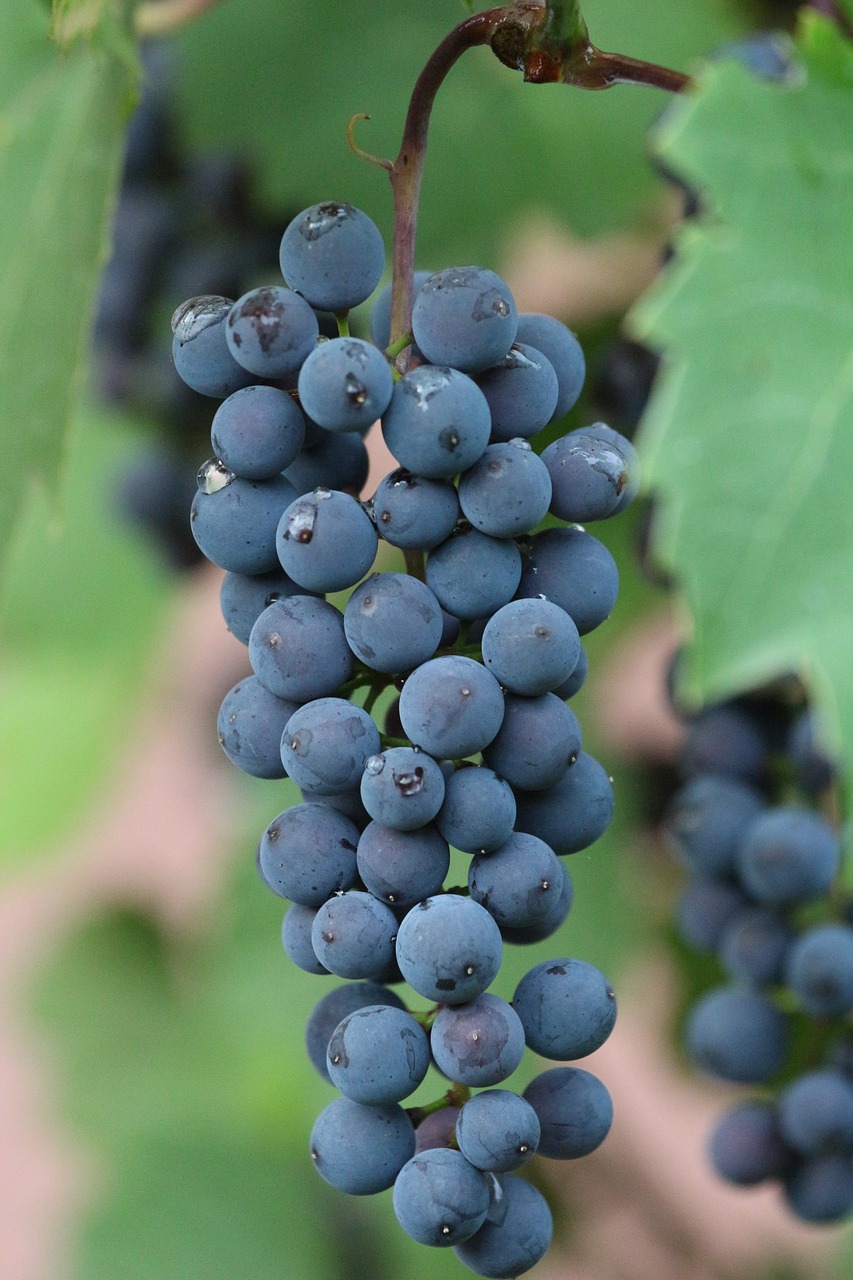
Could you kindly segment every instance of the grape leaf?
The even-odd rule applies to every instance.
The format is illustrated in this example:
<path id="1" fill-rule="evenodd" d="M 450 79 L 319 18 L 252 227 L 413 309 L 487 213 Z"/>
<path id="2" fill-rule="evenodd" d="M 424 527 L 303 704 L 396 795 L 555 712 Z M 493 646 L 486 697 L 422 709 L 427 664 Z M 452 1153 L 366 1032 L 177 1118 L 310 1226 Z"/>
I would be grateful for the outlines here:
<path id="1" fill-rule="evenodd" d="M 811 14 L 798 35 L 803 75 L 788 89 L 761 82 L 733 63 L 714 65 L 702 74 L 696 91 L 675 105 L 661 131 L 664 162 L 702 192 L 708 213 L 683 229 L 675 262 L 633 315 L 633 330 L 666 353 L 663 369 L 640 436 L 648 483 L 659 495 L 656 541 L 659 556 L 682 581 L 694 629 L 684 692 L 698 700 L 716 699 L 793 669 L 803 675 L 825 713 L 830 736 L 853 763 L 853 257 L 853 48 L 831 24 Z"/>
<path id="2" fill-rule="evenodd" d="M 118 18 L 99 7 L 100 23 L 89 41 L 77 38 L 63 51 L 49 41 L 50 15 L 36 0 L 6 0 L 0 8 L 0 243 L 3 247 L 3 288 L 0 300 L 0 438 L 4 463 L 0 471 L 0 557 L 4 556 L 29 490 L 38 481 L 54 489 L 62 467 L 64 442 L 80 388 L 85 342 L 97 279 L 106 251 L 106 225 L 119 173 L 123 126 L 131 101 L 134 74 Z"/>

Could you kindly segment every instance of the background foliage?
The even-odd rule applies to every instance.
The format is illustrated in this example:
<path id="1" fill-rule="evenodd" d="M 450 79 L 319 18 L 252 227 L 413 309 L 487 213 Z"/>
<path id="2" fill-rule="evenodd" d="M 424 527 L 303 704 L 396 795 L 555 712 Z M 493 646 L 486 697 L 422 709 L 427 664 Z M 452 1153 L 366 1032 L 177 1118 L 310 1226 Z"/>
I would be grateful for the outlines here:
<path id="1" fill-rule="evenodd" d="M 850 645 L 853 502 L 851 498 L 853 56 L 826 22 L 810 20 L 800 38 L 805 76 L 791 89 L 763 85 L 727 63 L 702 73 L 695 97 L 668 110 L 661 134 L 665 159 L 705 192 L 706 218 L 682 233 L 677 260 L 632 323 L 666 349 L 666 369 L 642 435 L 649 476 L 665 500 L 659 516 L 659 552 L 683 579 L 696 630 L 688 690 L 710 697 L 795 665 L 813 679 L 841 742 L 853 741 Z M 115 781 L 133 719 L 156 679 L 152 657 L 181 589 L 122 523 L 111 500 L 119 465 L 141 446 L 146 425 L 82 399 L 90 309 L 108 245 L 123 139 L 137 75 L 120 5 L 62 4 L 61 42 L 49 42 L 50 16 L 41 0 L 8 0 L 0 13 L 0 237 L 4 286 L 0 299 L 0 551 L 6 560 L 0 676 L 0 858 L 8 876 L 51 861 Z M 373 1277 L 458 1275 L 455 1259 L 411 1246 L 390 1224 L 387 1203 L 343 1202 L 306 1171 L 306 1135 L 328 1092 L 303 1058 L 302 1025 L 319 992 L 314 981 L 286 964 L 276 940 L 281 910 L 252 875 L 254 839 L 287 794 L 226 776 L 222 784 L 235 815 L 234 875 L 213 885 L 214 908 L 195 934 L 179 935 L 136 907 L 98 915 L 58 943 L 32 1001 L 53 1046 L 64 1115 L 104 1164 L 103 1184 L 86 1209 L 74 1243 L 75 1280 L 214 1280 L 231 1275 L 333 1277 L 359 1269 Z M 353 111 L 370 113 L 361 141 L 373 152 L 395 154 L 409 90 L 428 53 L 462 13 L 456 0 L 408 6 L 381 0 L 358 11 L 345 1 L 232 0 L 175 39 L 180 117 L 188 146 L 245 151 L 271 208 L 342 196 L 365 208 L 390 233 L 390 193 L 383 174 L 350 155 L 343 134 Z M 620 89 L 603 95 L 525 86 L 482 50 L 456 68 L 438 101 L 425 182 L 419 256 L 425 266 L 473 260 L 499 266 L 513 225 L 537 211 L 585 238 L 649 224 L 666 192 L 647 156 L 647 130 L 667 104 L 655 91 Z M 577 905 L 560 941 L 616 978 L 649 945 L 660 888 L 636 854 L 641 779 L 618 766 L 618 822 L 593 852 L 572 859 Z M 668 0 L 588 0 L 584 12 L 596 44 L 687 70 L 749 27 L 755 12 L 728 0 L 703 0 L 673 13 Z M 622 566 L 625 591 L 613 622 L 589 644 L 594 669 L 658 599 L 633 576 L 629 529 L 604 532 Z M 620 318 L 581 335 L 593 353 Z M 578 709 L 592 751 L 598 746 L 587 703 Z M 506 995 L 519 975 L 508 964 L 497 990 Z M 222 690 L 210 690 L 211 721 Z M 72 38 L 80 14 L 90 27 Z"/>

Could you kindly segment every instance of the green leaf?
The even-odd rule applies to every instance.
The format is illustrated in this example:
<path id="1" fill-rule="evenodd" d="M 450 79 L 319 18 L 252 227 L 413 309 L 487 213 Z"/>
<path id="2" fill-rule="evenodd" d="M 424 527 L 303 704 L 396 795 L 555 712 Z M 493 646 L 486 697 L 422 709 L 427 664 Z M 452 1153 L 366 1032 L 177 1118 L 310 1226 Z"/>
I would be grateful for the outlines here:
<path id="1" fill-rule="evenodd" d="M 699 701 L 718 698 L 790 670 L 800 671 L 812 688 L 849 763 L 853 760 L 853 569 L 853 154 L 853 49 L 830 23 L 812 18 L 803 25 L 799 45 L 804 68 L 801 82 L 784 90 L 759 81 L 734 64 L 713 65 L 701 76 L 696 91 L 675 106 L 661 134 L 665 162 L 702 192 L 709 213 L 680 236 L 676 263 L 634 314 L 634 331 L 665 351 L 664 369 L 644 423 L 641 441 L 648 483 L 659 495 L 656 541 L 659 555 L 683 583 L 694 631 L 685 691 Z"/>
<path id="2" fill-rule="evenodd" d="M 5 463 L 0 471 L 0 560 L 4 557 L 28 492 L 39 482 L 55 493 L 72 413 L 79 394 L 86 339 L 98 276 L 106 254 L 106 228 L 119 171 L 123 126 L 131 102 L 133 78 L 126 51 L 119 50 L 116 18 L 104 14 L 91 42 L 78 39 L 64 52 L 49 42 L 49 15 L 35 0 L 6 0 L 0 8 L 0 243 L 3 247 L 3 288 L 0 297 L 0 445 Z M 106 52 L 108 43 L 118 52 Z"/>
<path id="3" fill-rule="evenodd" d="M 89 410 L 78 418 L 67 462 L 62 535 L 58 539 L 44 494 L 33 502 L 19 529 L 6 577 L 2 625 L 3 662 L 0 671 L 0 807 L 0 877 L 34 859 L 53 856 L 97 799 L 99 786 L 116 772 L 117 744 L 126 744 L 128 727 L 152 684 L 152 643 L 163 623 L 170 585 L 153 551 L 122 516 L 117 495 L 122 475 L 138 461 L 141 443 L 119 416 Z"/>

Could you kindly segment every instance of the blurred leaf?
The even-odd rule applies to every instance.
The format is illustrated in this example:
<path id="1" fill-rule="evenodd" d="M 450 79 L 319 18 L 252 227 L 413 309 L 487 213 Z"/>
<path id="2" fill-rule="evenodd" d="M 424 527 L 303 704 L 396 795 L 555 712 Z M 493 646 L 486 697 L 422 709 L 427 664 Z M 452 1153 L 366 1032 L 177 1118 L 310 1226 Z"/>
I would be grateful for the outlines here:
<path id="1" fill-rule="evenodd" d="M 66 837 L 84 815 L 116 758 L 116 744 L 126 737 L 128 720 L 146 694 L 152 642 L 161 627 L 169 586 L 152 554 L 122 519 L 117 494 L 122 469 L 133 464 L 133 442 L 122 419 L 88 409 L 79 419 L 77 439 L 68 459 L 63 535 L 57 538 L 44 495 L 39 495 L 21 525 L 7 576 L 0 671 L 0 809 L 5 816 L 0 831 L 0 873 L 52 852 L 57 837 Z"/>
<path id="2" fill-rule="evenodd" d="M 106 249 L 106 227 L 119 170 L 123 125 L 130 103 L 133 79 L 127 56 L 105 52 L 106 39 L 90 44 L 78 39 L 64 54 L 48 41 L 49 15 L 35 0 L 6 0 L 0 8 L 0 243 L 3 247 L 3 289 L 0 304 L 0 418 L 4 464 L 0 472 L 0 560 L 4 559 L 24 502 L 37 481 L 55 494 L 72 413 L 80 391 L 81 369 L 95 287 Z M 102 21 L 113 29 L 108 42 L 117 47 L 115 20 L 110 13 Z"/>
<path id="3" fill-rule="evenodd" d="M 372 153 L 395 156 L 412 87 L 429 54 L 460 17 L 459 0 L 440 0 L 403 9 L 397 0 L 379 0 L 360 9 L 356 23 L 348 0 L 333 0 L 312 8 L 292 0 L 243 0 L 240 5 L 225 5 L 181 35 L 187 69 L 182 90 L 181 119 L 194 146 L 235 147 L 256 161 L 266 200 L 294 214 L 312 202 L 338 195 L 368 210 L 390 242 L 392 193 L 384 173 L 351 155 L 344 139 L 347 121 L 355 111 L 369 112 L 372 121 L 359 141 Z M 646 158 L 645 133 L 669 99 L 659 91 L 622 87 L 603 93 L 587 93 L 562 86 L 532 86 L 499 64 L 488 50 L 468 52 L 440 90 L 434 112 L 419 224 L 419 263 L 437 268 L 455 262 L 480 262 L 495 267 L 508 224 L 534 210 L 546 210 L 584 236 L 599 234 L 646 214 L 663 189 Z M 637 5 L 634 0 L 587 0 L 582 9 L 596 45 L 684 69 L 692 60 L 742 32 L 745 24 L 727 0 L 683 6 L 676 24 L 667 3 Z"/>
<path id="4" fill-rule="evenodd" d="M 677 105 L 662 134 L 664 160 L 704 193 L 711 211 L 701 223 L 684 228 L 676 263 L 635 314 L 635 330 L 665 351 L 664 368 L 644 424 L 643 445 L 648 482 L 661 495 L 657 539 L 661 556 L 682 581 L 695 628 L 686 691 L 696 699 L 713 700 L 790 670 L 802 672 L 825 708 L 849 766 L 853 758 L 853 688 L 850 635 L 853 606 L 853 298 L 853 50 L 825 20 L 806 21 L 799 45 L 806 73 L 802 84 L 783 90 L 753 79 L 734 64 L 708 68 L 695 92 Z"/>

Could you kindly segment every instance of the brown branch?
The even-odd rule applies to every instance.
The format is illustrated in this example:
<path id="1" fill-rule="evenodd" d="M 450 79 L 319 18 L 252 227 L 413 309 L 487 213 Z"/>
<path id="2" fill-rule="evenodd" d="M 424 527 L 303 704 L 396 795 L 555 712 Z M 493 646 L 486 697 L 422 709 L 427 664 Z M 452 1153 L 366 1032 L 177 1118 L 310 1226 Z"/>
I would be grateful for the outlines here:
<path id="1" fill-rule="evenodd" d="M 525 80 L 534 83 L 560 82 L 588 89 L 605 89 L 617 84 L 645 85 L 676 93 L 689 86 L 689 78 L 679 72 L 617 54 L 603 53 L 589 42 L 582 19 L 568 25 L 570 38 L 561 38 L 568 19 L 549 25 L 550 7 L 539 0 L 519 0 L 514 4 L 486 10 L 470 17 L 453 29 L 432 54 L 415 84 L 407 114 L 400 151 L 390 171 L 394 200 L 394 224 L 391 333 L 392 345 L 411 329 L 412 302 L 417 211 L 427 147 L 431 110 L 440 85 L 465 50 L 487 44 L 502 63 L 523 73 Z"/>

